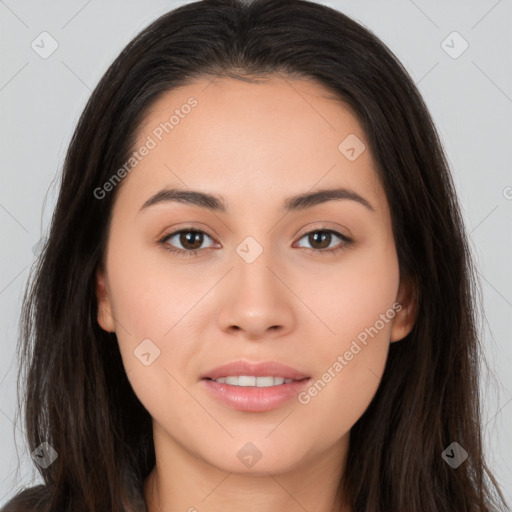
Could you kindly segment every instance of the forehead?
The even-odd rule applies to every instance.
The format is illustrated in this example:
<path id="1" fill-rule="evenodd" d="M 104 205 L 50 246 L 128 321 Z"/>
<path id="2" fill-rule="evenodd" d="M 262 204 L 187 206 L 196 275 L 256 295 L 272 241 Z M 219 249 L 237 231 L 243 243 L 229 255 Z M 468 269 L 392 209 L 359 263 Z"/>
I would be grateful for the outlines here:
<path id="1" fill-rule="evenodd" d="M 383 202 L 382 193 L 370 149 L 359 121 L 351 108 L 321 84 L 307 79 L 300 80 L 273 76 L 259 83 L 252 83 L 230 78 L 202 78 L 168 91 L 150 106 L 138 129 L 134 152 L 144 146 L 151 147 L 125 179 L 130 196 L 140 206 L 143 197 L 163 186 L 180 186 L 200 188 L 227 196 L 250 192 L 245 201 L 261 202 L 262 193 L 266 200 L 291 195 L 315 188 L 335 186 L 364 189 L 377 206 Z"/>
<path id="2" fill-rule="evenodd" d="M 308 139 L 314 131 L 320 136 L 327 138 L 326 143 L 339 129 L 342 124 L 344 129 L 363 134 L 357 117 L 350 106 L 323 85 L 311 79 L 293 79 L 274 75 L 253 83 L 231 78 L 214 78 L 204 77 L 165 92 L 150 106 L 138 130 L 140 140 L 144 134 L 150 133 L 162 122 L 168 121 L 174 112 L 180 119 L 174 119 L 171 124 L 176 127 L 187 117 L 207 124 L 209 129 L 233 133 L 240 137 L 246 134 L 257 134 L 260 142 L 266 133 L 279 136 L 275 144 L 291 139 L 292 135 L 303 135 Z M 191 109 L 186 106 L 192 97 L 198 104 Z M 179 132 L 173 128 L 171 133 L 175 136 Z M 311 126 L 310 130 L 305 130 L 305 125 Z M 179 112 L 183 109 L 190 112 Z"/>

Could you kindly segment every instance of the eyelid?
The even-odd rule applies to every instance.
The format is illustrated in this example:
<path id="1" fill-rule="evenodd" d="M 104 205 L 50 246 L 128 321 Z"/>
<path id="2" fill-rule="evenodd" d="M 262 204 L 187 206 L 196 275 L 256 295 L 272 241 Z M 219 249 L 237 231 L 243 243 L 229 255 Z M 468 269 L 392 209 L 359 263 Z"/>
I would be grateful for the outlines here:
<path id="1" fill-rule="evenodd" d="M 349 229 L 344 226 L 336 225 L 346 229 L 351 235 L 347 235 L 339 231 L 339 227 L 335 229 L 328 226 L 329 222 L 318 221 L 303 228 L 294 236 L 294 240 L 298 236 L 297 244 L 306 235 L 317 232 L 330 232 L 343 241 L 334 248 L 328 249 L 315 249 L 304 247 L 299 247 L 309 252 L 320 254 L 326 254 L 335 252 L 353 244 L 354 240 Z M 157 243 L 164 246 L 169 245 L 167 240 L 183 232 L 196 232 L 201 233 L 207 236 L 216 244 L 216 237 L 211 235 L 206 228 L 201 228 L 187 224 L 174 226 L 168 232 L 164 230 L 164 234 L 158 237 Z M 166 250 L 170 252 L 192 255 L 202 252 L 207 248 L 191 250 L 182 249 L 171 246 L 171 249 L 167 247 Z M 318 222 L 321 222 L 320 226 Z"/>
<path id="2" fill-rule="evenodd" d="M 183 224 L 174 225 L 171 227 L 164 230 L 161 235 L 157 236 L 156 240 L 158 241 L 171 235 L 175 235 L 178 232 L 186 230 L 193 231 L 202 232 L 208 235 L 213 239 L 217 237 L 211 234 L 209 228 L 205 225 L 201 223 L 197 225 L 192 225 L 189 223 L 181 223 Z"/>
<path id="3" fill-rule="evenodd" d="M 318 221 L 301 228 L 292 238 L 301 237 L 315 231 L 323 230 L 327 231 L 330 230 L 337 231 L 341 228 L 345 229 L 349 234 L 339 233 L 347 238 L 352 239 L 353 236 L 349 228 L 341 224 L 333 223 L 330 221 Z M 164 230 L 164 232 L 156 238 L 157 241 L 161 240 L 170 236 L 170 235 L 174 235 L 181 231 L 186 230 L 202 232 L 209 236 L 210 238 L 214 239 L 217 237 L 210 233 L 208 228 L 200 222 L 199 225 L 204 227 L 193 226 L 189 223 L 184 223 L 181 225 L 175 225 L 168 229 Z M 328 224 L 333 224 L 335 227 L 328 226 Z"/>
<path id="4" fill-rule="evenodd" d="M 341 227 L 348 233 L 339 233 L 347 238 L 353 239 L 352 233 L 349 228 L 343 225 L 329 221 L 316 221 L 318 222 L 311 223 L 304 227 L 295 234 L 294 237 L 300 236 L 301 237 L 311 232 L 323 230 L 327 231 L 330 230 L 339 232 Z"/>

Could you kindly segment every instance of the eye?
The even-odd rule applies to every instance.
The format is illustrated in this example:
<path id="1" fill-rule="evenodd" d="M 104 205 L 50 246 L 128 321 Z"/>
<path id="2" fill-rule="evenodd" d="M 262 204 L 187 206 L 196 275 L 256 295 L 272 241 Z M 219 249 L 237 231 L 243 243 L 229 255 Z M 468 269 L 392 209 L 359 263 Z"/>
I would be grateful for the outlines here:
<path id="1" fill-rule="evenodd" d="M 203 231 L 190 228 L 185 228 L 164 236 L 158 243 L 164 246 L 167 251 L 188 256 L 195 256 L 201 251 L 205 236 L 213 241 L 212 237 Z M 318 254 L 332 254 L 339 251 L 352 244 L 353 240 L 346 236 L 334 230 L 325 228 L 321 228 L 309 232 L 303 235 L 300 240 L 307 237 L 308 242 L 312 244 L 312 248 L 303 247 L 306 251 Z M 333 239 L 333 236 L 339 238 L 342 242 L 333 248 L 328 248 Z M 169 243 L 176 238 L 175 243 L 181 244 L 183 248 L 177 248 Z M 328 242 L 326 247 L 324 247 L 326 241 Z"/>
<path id="2" fill-rule="evenodd" d="M 170 252 L 183 254 L 187 256 L 193 256 L 200 252 L 204 237 L 205 236 L 211 239 L 209 235 L 203 231 L 190 228 L 185 228 L 165 236 L 158 242 L 164 246 Z M 168 241 L 177 237 L 178 242 L 185 248 L 183 249 L 175 248 L 169 245 Z"/>
<path id="3" fill-rule="evenodd" d="M 302 239 L 307 237 L 308 242 L 314 246 L 311 249 L 306 247 L 306 250 L 313 253 L 325 255 L 326 254 L 332 254 L 337 252 L 352 244 L 352 239 L 334 230 L 325 228 L 321 228 L 307 233 L 300 238 Z M 327 240 L 327 247 L 329 246 L 333 239 L 333 235 L 342 240 L 342 243 L 332 248 L 326 248 L 325 243 Z"/>

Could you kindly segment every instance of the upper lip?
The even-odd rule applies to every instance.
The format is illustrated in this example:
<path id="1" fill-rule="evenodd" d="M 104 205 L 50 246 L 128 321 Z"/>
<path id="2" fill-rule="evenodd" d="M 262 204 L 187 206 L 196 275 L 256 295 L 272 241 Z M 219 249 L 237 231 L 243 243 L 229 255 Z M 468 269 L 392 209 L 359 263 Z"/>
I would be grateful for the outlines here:
<path id="1" fill-rule="evenodd" d="M 201 379 L 209 378 L 214 380 L 221 377 L 234 376 L 253 376 L 260 377 L 264 376 L 281 377 L 288 379 L 299 380 L 308 378 L 308 376 L 297 370 L 291 367 L 275 361 L 270 361 L 257 363 L 253 363 L 241 360 L 237 360 L 220 366 L 208 371 L 201 375 Z"/>

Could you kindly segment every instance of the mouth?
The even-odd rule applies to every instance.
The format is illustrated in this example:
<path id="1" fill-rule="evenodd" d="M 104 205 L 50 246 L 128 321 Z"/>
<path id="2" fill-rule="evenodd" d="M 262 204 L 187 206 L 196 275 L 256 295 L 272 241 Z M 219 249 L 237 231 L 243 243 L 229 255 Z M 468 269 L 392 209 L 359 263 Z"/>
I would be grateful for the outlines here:
<path id="1" fill-rule="evenodd" d="M 208 377 L 202 380 L 206 380 L 235 387 L 250 387 L 263 388 L 281 386 L 296 382 L 301 382 L 309 379 L 309 377 L 305 377 L 301 379 L 293 379 L 280 376 L 262 376 L 240 375 L 238 376 L 227 376 L 214 379 Z"/>
<path id="2" fill-rule="evenodd" d="M 253 386 L 262 387 L 287 384 L 293 381 L 300 381 L 310 376 L 292 367 L 276 361 L 255 362 L 251 362 L 243 360 L 236 360 L 209 370 L 200 376 L 201 380 L 206 379 L 213 380 L 219 383 L 224 383 L 237 386 Z"/>
<path id="3" fill-rule="evenodd" d="M 311 379 L 311 377 L 290 366 L 274 361 L 270 361 L 254 363 L 242 360 L 237 360 L 210 370 L 200 376 L 200 383 L 210 398 L 214 398 L 217 402 L 232 409 L 251 412 L 263 412 L 272 410 L 287 404 L 302 391 Z"/>

